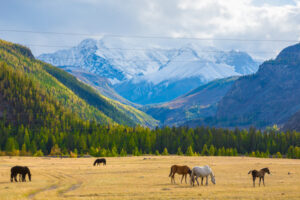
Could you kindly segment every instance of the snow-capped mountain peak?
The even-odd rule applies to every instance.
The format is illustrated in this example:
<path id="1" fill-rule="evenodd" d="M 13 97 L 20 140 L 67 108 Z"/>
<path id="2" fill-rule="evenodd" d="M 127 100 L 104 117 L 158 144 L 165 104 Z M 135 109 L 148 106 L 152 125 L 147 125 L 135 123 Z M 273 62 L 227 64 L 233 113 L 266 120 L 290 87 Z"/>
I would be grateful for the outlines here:
<path id="1" fill-rule="evenodd" d="M 102 76 L 108 78 L 119 93 L 133 102 L 142 103 L 135 100 L 133 96 L 146 95 L 142 92 L 148 92 L 147 95 L 150 100 L 146 102 L 151 102 L 151 94 L 163 92 L 168 93 L 167 87 L 184 87 L 179 90 L 185 92 L 207 82 L 217 78 L 224 78 L 230 76 L 243 75 L 253 73 L 257 70 L 258 64 L 246 52 L 232 51 L 225 52 L 212 47 L 208 47 L 195 43 L 189 43 L 181 45 L 169 45 L 165 46 L 141 39 L 103 37 L 99 40 L 89 39 L 83 40 L 78 46 L 65 50 L 58 51 L 52 54 L 42 54 L 38 58 L 57 66 L 72 66 L 84 71 Z M 175 95 L 167 95 L 172 99 Z M 162 100 L 169 100 L 167 98 Z"/>

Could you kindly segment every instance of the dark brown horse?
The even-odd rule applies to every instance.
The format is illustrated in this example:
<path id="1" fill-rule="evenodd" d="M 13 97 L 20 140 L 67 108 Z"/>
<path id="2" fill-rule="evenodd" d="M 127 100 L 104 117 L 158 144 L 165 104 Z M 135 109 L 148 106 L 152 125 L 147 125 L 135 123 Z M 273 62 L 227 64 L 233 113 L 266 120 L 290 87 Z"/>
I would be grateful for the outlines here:
<path id="1" fill-rule="evenodd" d="M 182 175 L 181 184 L 183 179 L 185 176 L 185 181 L 187 184 L 186 178 L 188 173 L 191 177 L 191 172 L 192 172 L 188 166 L 184 166 L 174 165 L 172 167 L 171 165 L 171 170 L 169 176 L 170 178 L 171 176 L 171 183 L 173 183 L 174 182 L 175 184 L 175 179 L 174 177 L 176 173 Z"/>
<path id="2" fill-rule="evenodd" d="M 251 170 L 247 173 L 250 174 L 251 172 L 253 179 L 253 187 L 255 187 L 255 181 L 256 177 L 259 177 L 259 187 L 262 179 L 263 181 L 263 185 L 265 186 L 264 182 L 264 178 L 265 174 L 266 173 L 270 174 L 270 172 L 268 168 L 264 168 L 259 171 L 255 170 Z"/>
<path id="3" fill-rule="evenodd" d="M 100 159 L 96 159 L 93 165 L 95 166 L 96 164 L 99 165 L 101 164 L 99 163 L 103 163 L 103 165 L 106 165 L 106 159 L 102 158 Z"/>
<path id="4" fill-rule="evenodd" d="M 29 168 L 25 166 L 26 167 L 20 166 L 15 166 L 11 168 L 11 181 L 12 183 L 14 179 L 16 183 L 17 181 L 17 176 L 19 173 L 21 177 L 22 175 L 22 182 L 26 182 L 26 173 L 28 176 L 30 182 L 31 180 L 31 174 Z"/>

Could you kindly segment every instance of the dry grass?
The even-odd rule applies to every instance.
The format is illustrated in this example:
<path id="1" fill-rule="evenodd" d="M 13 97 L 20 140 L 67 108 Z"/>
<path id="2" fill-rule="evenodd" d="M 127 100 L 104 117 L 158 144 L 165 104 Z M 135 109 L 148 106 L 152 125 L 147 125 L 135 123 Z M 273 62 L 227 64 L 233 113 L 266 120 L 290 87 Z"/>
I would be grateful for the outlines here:
<path id="1" fill-rule="evenodd" d="M 300 160 L 280 159 L 247 158 L 239 157 L 191 157 L 169 156 L 158 156 L 146 157 L 151 159 L 144 160 L 145 155 L 140 157 L 112 158 L 107 158 L 107 165 L 95 167 L 91 165 L 96 158 L 66 158 L 62 159 L 58 158 L 0 157 L 0 199 L 115 199 L 273 199 L 300 199 Z M 169 176 L 170 168 L 174 164 L 186 164 L 192 167 L 207 164 L 211 166 L 216 176 L 217 185 L 213 185 L 209 180 L 209 186 L 192 187 L 186 183 L 180 184 L 180 180 L 178 175 L 176 175 L 176 184 L 171 185 Z M 15 165 L 28 165 L 33 175 L 32 182 L 20 183 L 10 183 L 10 168 Z M 252 183 L 251 176 L 247 174 L 250 169 L 259 169 L 265 167 L 269 167 L 272 174 L 265 177 L 266 186 L 253 188 Z"/>

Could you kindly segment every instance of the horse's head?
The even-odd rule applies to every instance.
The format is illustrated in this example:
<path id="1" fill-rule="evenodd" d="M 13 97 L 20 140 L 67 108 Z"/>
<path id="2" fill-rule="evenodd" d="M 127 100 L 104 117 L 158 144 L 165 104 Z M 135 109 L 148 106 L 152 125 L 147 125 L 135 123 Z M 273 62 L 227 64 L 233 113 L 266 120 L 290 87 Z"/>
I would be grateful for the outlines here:
<path id="1" fill-rule="evenodd" d="M 211 180 L 213 184 L 217 184 L 216 183 L 215 177 L 213 173 L 211 173 Z"/>
<path id="2" fill-rule="evenodd" d="M 25 171 L 24 180 L 27 172 L 29 180 L 30 182 L 31 180 L 31 175 L 30 171 L 28 167 L 25 167 Z"/>
<path id="3" fill-rule="evenodd" d="M 270 174 L 270 172 L 268 168 L 264 168 L 263 170 L 267 173 Z"/>
<path id="4" fill-rule="evenodd" d="M 188 173 L 191 177 L 192 172 L 189 168 L 188 171 Z"/>

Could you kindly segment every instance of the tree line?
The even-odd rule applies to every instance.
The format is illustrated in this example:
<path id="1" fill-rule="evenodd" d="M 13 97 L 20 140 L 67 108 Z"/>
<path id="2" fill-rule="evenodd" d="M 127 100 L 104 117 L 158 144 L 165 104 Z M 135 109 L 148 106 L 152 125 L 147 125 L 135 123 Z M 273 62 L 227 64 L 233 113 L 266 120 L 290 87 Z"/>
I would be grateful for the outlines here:
<path id="1" fill-rule="evenodd" d="M 47 128 L 46 126 L 36 127 L 32 130 L 30 127 L 5 125 L 2 120 L 0 124 L 0 145 L 1 151 L 11 155 L 17 154 L 22 155 L 82 155 L 89 154 L 95 156 L 126 156 L 127 154 L 138 155 L 149 154 L 164 155 L 173 154 L 195 156 L 199 155 L 212 156 L 230 156 L 245 155 L 259 157 L 268 157 L 271 155 L 278 157 L 285 155 L 290 158 L 300 158 L 300 134 L 296 132 L 261 131 L 254 128 L 240 130 L 240 129 L 231 130 L 219 128 L 199 127 L 194 129 L 186 127 L 168 127 L 151 129 L 139 126 L 135 127 L 129 127 L 121 125 L 112 126 L 100 125 L 94 122 L 87 122 L 84 124 L 69 124 L 70 128 L 64 129 L 60 127 Z"/>

